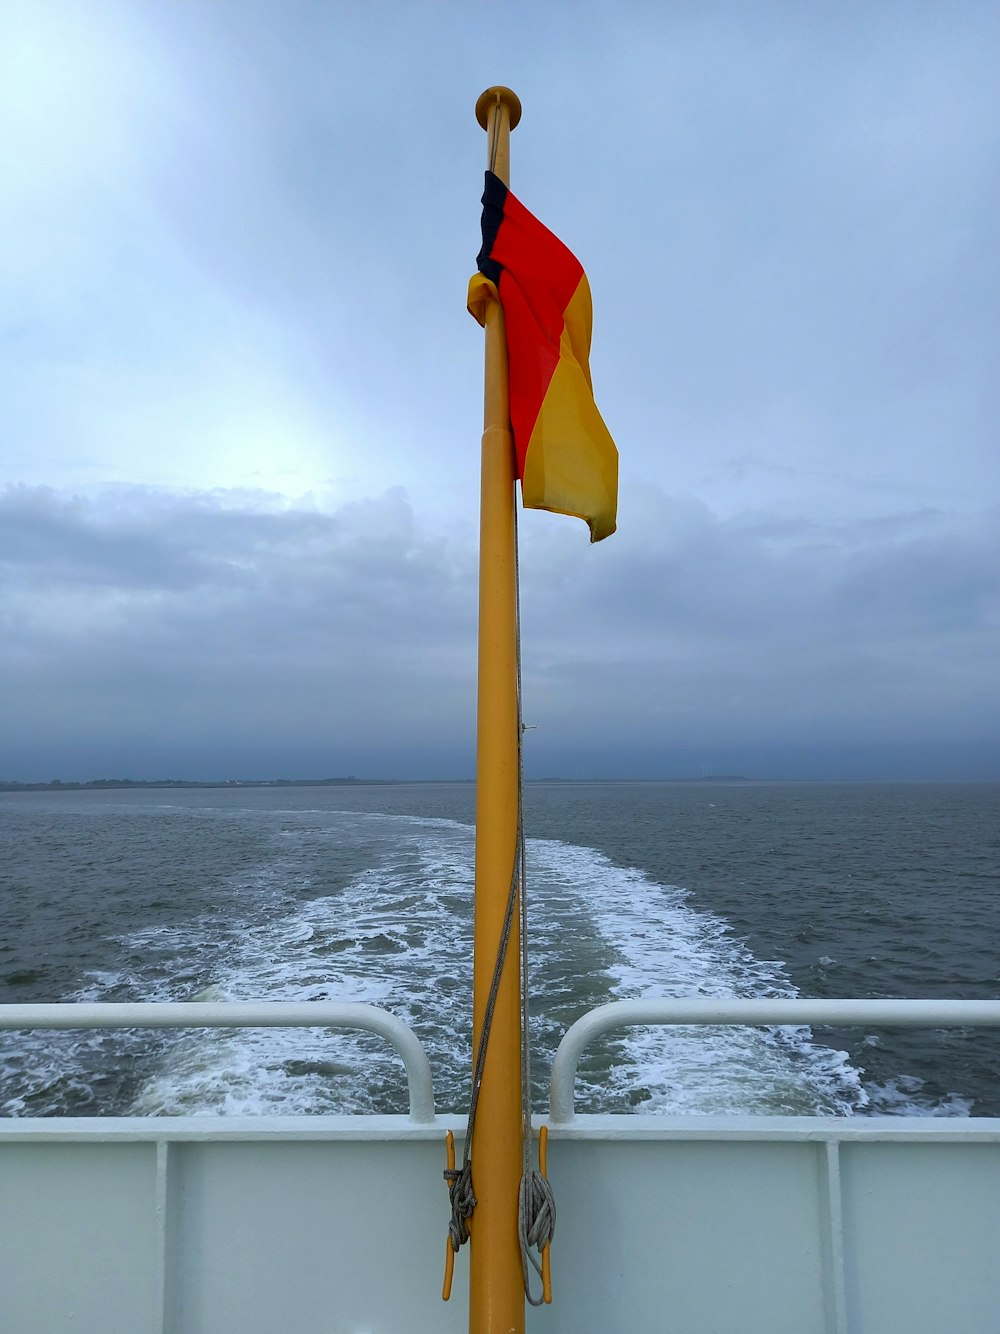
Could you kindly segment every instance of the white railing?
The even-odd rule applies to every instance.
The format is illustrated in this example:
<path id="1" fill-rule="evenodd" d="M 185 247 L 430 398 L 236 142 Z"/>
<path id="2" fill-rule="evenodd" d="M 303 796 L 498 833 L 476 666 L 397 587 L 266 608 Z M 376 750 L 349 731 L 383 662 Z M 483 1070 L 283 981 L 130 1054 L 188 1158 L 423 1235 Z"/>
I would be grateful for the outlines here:
<path id="1" fill-rule="evenodd" d="M 611 1002 L 586 1013 L 566 1031 L 557 1049 L 551 1072 L 550 1119 L 554 1125 L 570 1123 L 575 1117 L 573 1087 L 580 1056 L 590 1041 L 610 1031 L 633 1026 L 733 1025 L 767 1027 L 804 1025 L 944 1028 L 949 1027 L 1000 1027 L 1000 1001 L 959 1000 L 671 999 Z M 175 1028 L 335 1028 L 375 1032 L 390 1042 L 402 1060 L 407 1074 L 410 1118 L 416 1124 L 433 1124 L 435 1113 L 430 1063 L 418 1038 L 404 1022 L 383 1009 L 364 1004 L 317 1001 L 313 1002 L 133 1003 L 79 1003 L 0 1005 L 0 1030 L 39 1030 Z"/>
<path id="2" fill-rule="evenodd" d="M 573 1085 L 581 1052 L 596 1037 L 619 1028 L 636 1026 L 731 1025 L 767 1027 L 804 1025 L 943 1028 L 1000 1026 L 1000 1000 L 953 1000 L 667 999 L 613 1002 L 591 1010 L 571 1025 L 560 1042 L 551 1070 L 550 1118 L 553 1125 L 567 1124 L 575 1118 Z"/>
<path id="3" fill-rule="evenodd" d="M 404 1022 L 385 1010 L 365 1004 L 316 1001 L 312 1002 L 136 1003 L 77 1003 L 0 1005 L 0 1030 L 140 1029 L 165 1028 L 334 1028 L 374 1032 L 389 1041 L 404 1063 L 408 1083 L 410 1119 L 417 1124 L 432 1124 L 436 1118 L 429 1060 L 418 1038 Z"/>

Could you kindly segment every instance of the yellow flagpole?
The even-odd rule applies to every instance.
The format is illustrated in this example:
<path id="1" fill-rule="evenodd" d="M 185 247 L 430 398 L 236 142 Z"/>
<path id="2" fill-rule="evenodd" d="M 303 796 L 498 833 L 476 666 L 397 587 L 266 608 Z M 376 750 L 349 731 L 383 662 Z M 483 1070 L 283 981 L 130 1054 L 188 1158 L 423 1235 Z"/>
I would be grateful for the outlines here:
<path id="1" fill-rule="evenodd" d="M 518 723 L 516 692 L 516 626 L 514 520 L 515 455 L 509 419 L 507 361 L 503 314 L 498 302 L 490 301 L 486 307 L 484 425 L 482 441 L 479 623 L 474 959 L 473 1050 L 478 1046 L 509 894 L 517 847 Z M 493 1017 L 475 1127 L 473 1183 L 477 1204 L 470 1223 L 470 1334 L 523 1334 L 524 1296 L 517 1226 L 519 1184 L 522 1170 L 519 933 L 516 913 Z M 509 186 L 509 132 L 520 120 L 520 100 L 508 89 L 494 86 L 477 100 L 476 117 L 489 136 L 489 168 Z"/>

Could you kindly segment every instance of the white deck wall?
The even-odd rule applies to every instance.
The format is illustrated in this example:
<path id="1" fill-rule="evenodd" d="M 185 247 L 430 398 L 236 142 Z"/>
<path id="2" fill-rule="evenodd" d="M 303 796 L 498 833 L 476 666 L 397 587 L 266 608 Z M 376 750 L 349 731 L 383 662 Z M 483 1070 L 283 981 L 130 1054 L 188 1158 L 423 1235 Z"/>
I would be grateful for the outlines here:
<path id="1" fill-rule="evenodd" d="M 419 1128 L 406 1118 L 308 1118 L 17 1121 L 0 1123 L 0 1327 L 8 1334 L 441 1334 L 466 1330 L 467 1252 L 458 1258 L 456 1290 L 449 1306 L 439 1300 L 447 1218 L 443 1136 L 452 1119 Z M 1000 1327 L 1000 1122 L 966 1120 L 580 1117 L 550 1134 L 550 1169 L 559 1213 L 553 1256 L 554 1305 L 528 1314 L 528 1330 L 560 1334 L 607 1334 L 630 1330 L 695 1334 L 995 1334 Z"/>

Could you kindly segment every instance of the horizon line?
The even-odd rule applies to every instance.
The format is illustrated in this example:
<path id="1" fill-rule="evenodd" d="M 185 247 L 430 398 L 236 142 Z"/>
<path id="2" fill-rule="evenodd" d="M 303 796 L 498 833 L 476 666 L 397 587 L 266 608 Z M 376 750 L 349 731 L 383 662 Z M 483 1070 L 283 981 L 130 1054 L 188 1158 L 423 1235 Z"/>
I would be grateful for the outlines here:
<path id="1" fill-rule="evenodd" d="M 165 778 L 150 779 L 108 778 L 81 780 L 0 780 L 0 792 L 35 791 L 127 790 L 132 788 L 179 789 L 218 789 L 256 787 L 319 787 L 453 784 L 474 785 L 475 776 L 439 778 L 360 777 L 349 775 L 319 778 L 199 779 Z M 637 783 L 762 785 L 771 784 L 846 784 L 869 785 L 892 784 L 988 784 L 1000 782 L 1000 778 L 955 778 L 927 777 L 891 778 L 752 776 L 737 774 L 696 775 L 641 777 L 610 777 L 597 775 L 570 777 L 559 775 L 525 776 L 525 784 L 563 783 L 568 784 L 614 784 Z"/>

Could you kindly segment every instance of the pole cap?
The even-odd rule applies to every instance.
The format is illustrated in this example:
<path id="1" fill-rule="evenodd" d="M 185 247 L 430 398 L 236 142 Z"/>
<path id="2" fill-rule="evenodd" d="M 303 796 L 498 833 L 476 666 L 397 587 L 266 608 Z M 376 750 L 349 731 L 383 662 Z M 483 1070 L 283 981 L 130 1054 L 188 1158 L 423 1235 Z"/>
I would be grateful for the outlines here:
<path id="1" fill-rule="evenodd" d="M 498 103 L 507 107 L 509 114 L 509 126 L 512 131 L 519 122 L 522 110 L 520 100 L 512 90 L 504 86 L 492 86 L 483 92 L 477 100 L 475 110 L 477 121 L 484 130 L 488 129 L 490 108 Z"/>

